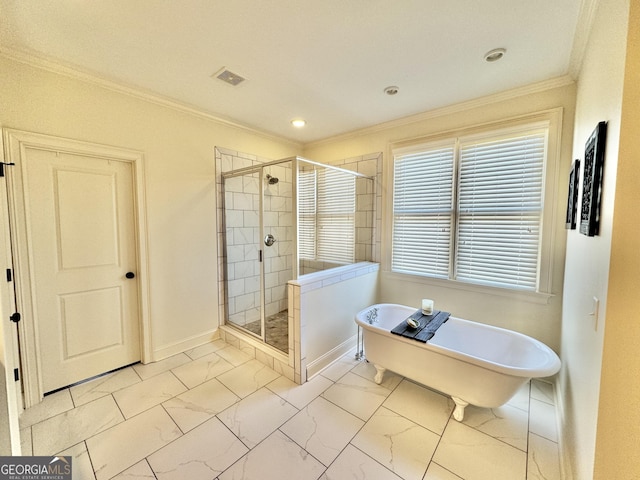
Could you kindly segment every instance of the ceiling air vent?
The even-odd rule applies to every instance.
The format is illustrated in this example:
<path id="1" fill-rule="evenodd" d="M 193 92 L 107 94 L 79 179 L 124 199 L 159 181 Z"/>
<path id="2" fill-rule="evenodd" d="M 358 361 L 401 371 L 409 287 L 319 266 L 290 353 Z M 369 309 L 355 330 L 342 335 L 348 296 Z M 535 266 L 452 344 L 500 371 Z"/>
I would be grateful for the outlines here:
<path id="1" fill-rule="evenodd" d="M 219 79 L 231 85 L 236 86 L 246 79 L 241 76 L 232 72 L 225 67 L 223 67 L 220 71 L 215 74 L 214 73 L 214 77 Z"/>

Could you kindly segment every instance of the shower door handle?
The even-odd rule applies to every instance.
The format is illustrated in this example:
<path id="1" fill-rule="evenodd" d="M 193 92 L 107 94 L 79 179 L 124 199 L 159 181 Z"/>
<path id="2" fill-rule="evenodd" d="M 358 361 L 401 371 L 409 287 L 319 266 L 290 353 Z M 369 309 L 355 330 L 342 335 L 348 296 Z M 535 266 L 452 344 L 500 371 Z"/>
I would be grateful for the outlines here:
<path id="1" fill-rule="evenodd" d="M 275 237 L 271 234 L 267 234 L 264 238 L 264 244 L 267 246 L 272 246 L 276 241 Z"/>

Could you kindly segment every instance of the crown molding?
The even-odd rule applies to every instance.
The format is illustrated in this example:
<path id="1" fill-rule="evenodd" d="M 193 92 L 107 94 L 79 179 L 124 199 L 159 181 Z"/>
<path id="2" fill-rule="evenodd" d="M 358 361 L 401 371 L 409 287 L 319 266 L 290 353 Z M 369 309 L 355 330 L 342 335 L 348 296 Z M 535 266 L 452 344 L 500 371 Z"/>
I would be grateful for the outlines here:
<path id="1" fill-rule="evenodd" d="M 238 129 L 274 141 L 286 143 L 300 149 L 346 140 L 447 115 L 465 111 L 484 106 L 569 85 L 574 83 L 574 77 L 570 74 L 486 96 L 397 119 L 319 140 L 305 143 L 285 138 L 245 125 L 198 108 L 145 90 L 101 77 L 97 74 L 84 71 L 46 57 L 0 45 L 0 55 L 8 59 L 47 71 L 98 86 L 102 88 L 181 112 L 225 126 Z M 589 12 L 592 18 L 594 9 L 593 5 L 599 0 L 583 0 L 583 8 L 587 3 L 591 5 Z M 574 51 L 577 43 L 574 42 Z"/>
<path id="2" fill-rule="evenodd" d="M 107 79 L 95 73 L 80 70 L 76 67 L 63 64 L 53 59 L 31 52 L 27 52 L 0 45 L 0 56 L 19 63 L 74 79 L 141 100 L 222 125 L 228 127 L 242 130 L 248 133 L 281 143 L 286 143 L 300 149 L 304 147 L 302 143 L 242 124 L 196 107 L 167 97 L 119 82 Z"/>
<path id="3" fill-rule="evenodd" d="M 343 141 L 379 132 L 420 122 L 431 119 L 466 111 L 473 109 L 508 100 L 574 84 L 574 80 L 569 74 L 558 77 L 490 95 L 451 105 L 382 123 L 372 126 L 304 144 L 305 148 Z"/>
<path id="4" fill-rule="evenodd" d="M 599 4 L 599 0 L 582 0 L 577 22 L 572 49 L 570 56 L 569 71 L 569 75 L 574 79 L 578 78 L 582 65 L 590 34 L 594 21 L 596 12 Z"/>

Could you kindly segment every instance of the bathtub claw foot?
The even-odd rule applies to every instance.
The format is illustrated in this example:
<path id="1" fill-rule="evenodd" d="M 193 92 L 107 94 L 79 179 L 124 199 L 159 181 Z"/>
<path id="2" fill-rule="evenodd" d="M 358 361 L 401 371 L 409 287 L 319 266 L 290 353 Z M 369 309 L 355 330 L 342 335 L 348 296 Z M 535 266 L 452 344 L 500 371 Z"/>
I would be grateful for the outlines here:
<path id="1" fill-rule="evenodd" d="M 374 364 L 375 369 L 376 367 L 376 372 L 377 372 L 374 378 L 375 383 L 377 384 L 381 384 L 383 379 L 384 374 L 386 370 L 386 368 Z"/>
<path id="2" fill-rule="evenodd" d="M 465 407 L 469 405 L 469 403 L 463 400 L 456 397 L 452 397 L 452 399 L 456 405 L 453 415 L 454 419 L 460 422 L 463 420 Z"/>

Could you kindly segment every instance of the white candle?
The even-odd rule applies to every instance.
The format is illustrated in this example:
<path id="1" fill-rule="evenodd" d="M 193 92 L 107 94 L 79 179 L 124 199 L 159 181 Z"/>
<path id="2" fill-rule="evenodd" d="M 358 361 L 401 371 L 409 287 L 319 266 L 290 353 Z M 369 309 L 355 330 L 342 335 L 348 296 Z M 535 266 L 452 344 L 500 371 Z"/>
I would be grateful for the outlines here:
<path id="1" fill-rule="evenodd" d="M 422 299 L 422 313 L 425 315 L 431 315 L 433 312 L 434 303 L 433 300 L 427 299 Z"/>

